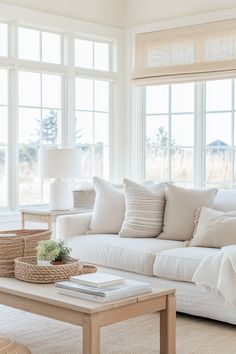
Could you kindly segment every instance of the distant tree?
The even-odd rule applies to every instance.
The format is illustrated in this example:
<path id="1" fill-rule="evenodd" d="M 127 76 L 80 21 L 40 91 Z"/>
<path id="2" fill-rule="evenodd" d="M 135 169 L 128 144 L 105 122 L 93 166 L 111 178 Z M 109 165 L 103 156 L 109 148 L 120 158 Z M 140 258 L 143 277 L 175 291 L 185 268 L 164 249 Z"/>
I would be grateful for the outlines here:
<path id="1" fill-rule="evenodd" d="M 148 139 L 147 141 L 147 145 L 151 148 L 151 147 L 154 148 L 162 147 L 163 148 L 168 146 L 168 134 L 166 130 L 162 126 L 155 130 L 153 137 Z M 173 139 L 171 139 L 171 146 L 175 146 L 175 140 Z"/>
<path id="2" fill-rule="evenodd" d="M 81 145 L 81 141 L 83 134 L 83 133 L 81 129 L 77 129 L 75 132 L 75 141 L 76 147 L 81 147 L 82 143 Z"/>
<path id="3" fill-rule="evenodd" d="M 2 149 L 0 149 L 0 165 L 1 167 L 5 165 L 6 160 L 5 151 Z"/>
<path id="4" fill-rule="evenodd" d="M 37 125 L 36 136 L 38 136 L 38 141 L 30 141 L 29 144 L 21 144 L 19 148 L 19 162 L 26 162 L 31 165 L 36 161 L 37 150 L 41 144 L 49 145 L 56 145 L 58 136 L 58 115 L 56 110 L 50 110 L 48 114 L 42 119 L 42 123 L 40 119 L 37 120 Z"/>
<path id="5" fill-rule="evenodd" d="M 19 161 L 22 162 L 27 162 L 30 166 L 36 160 L 36 156 L 37 146 L 35 145 L 21 144 L 19 148 Z"/>
<path id="6" fill-rule="evenodd" d="M 168 144 L 168 135 L 166 131 L 165 131 L 163 127 L 158 127 L 160 128 L 155 130 L 154 143 L 159 146 L 164 147 L 166 147 Z"/>
<path id="7" fill-rule="evenodd" d="M 50 110 L 47 116 L 43 118 L 41 125 L 41 144 L 45 145 L 44 144 L 48 145 L 48 144 L 52 145 L 56 145 L 57 144 L 58 134 L 58 115 L 57 111 L 53 110 Z"/>

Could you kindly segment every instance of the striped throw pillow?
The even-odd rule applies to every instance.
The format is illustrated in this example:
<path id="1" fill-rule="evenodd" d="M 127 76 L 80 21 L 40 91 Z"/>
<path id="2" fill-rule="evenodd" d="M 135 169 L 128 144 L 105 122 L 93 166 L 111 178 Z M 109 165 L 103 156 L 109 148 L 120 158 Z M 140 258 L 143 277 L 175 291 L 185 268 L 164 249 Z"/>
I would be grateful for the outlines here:
<path id="1" fill-rule="evenodd" d="M 148 189 L 143 186 L 129 180 L 125 178 L 124 183 L 125 203 L 126 205 L 125 218 L 120 231 L 119 235 L 122 237 L 140 237 L 145 238 L 156 237 L 162 232 L 163 222 L 164 209 L 165 205 L 164 188 L 164 184 L 153 185 Z"/>

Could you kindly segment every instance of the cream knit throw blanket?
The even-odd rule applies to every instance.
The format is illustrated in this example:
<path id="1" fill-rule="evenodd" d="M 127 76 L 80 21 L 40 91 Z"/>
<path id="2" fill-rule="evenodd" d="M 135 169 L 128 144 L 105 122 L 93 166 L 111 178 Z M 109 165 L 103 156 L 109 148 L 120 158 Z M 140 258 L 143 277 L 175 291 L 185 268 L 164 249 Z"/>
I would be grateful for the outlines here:
<path id="1" fill-rule="evenodd" d="M 193 282 L 200 286 L 208 288 L 215 292 L 219 293 L 225 298 L 226 302 L 236 307 L 236 245 L 228 246 L 221 248 L 221 250 L 215 254 L 212 254 L 203 259 L 193 276 Z"/>

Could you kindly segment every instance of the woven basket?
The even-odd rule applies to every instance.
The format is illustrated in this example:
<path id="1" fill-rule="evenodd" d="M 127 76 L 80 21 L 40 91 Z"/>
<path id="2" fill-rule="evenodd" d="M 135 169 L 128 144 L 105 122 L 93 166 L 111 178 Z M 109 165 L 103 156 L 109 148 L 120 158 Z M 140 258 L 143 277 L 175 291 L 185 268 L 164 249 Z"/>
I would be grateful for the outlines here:
<path id="1" fill-rule="evenodd" d="M 50 239 L 51 235 L 51 230 L 34 229 L 30 230 L 26 229 L 24 230 L 20 230 L 0 231 L 0 277 L 14 277 L 14 262 L 15 258 L 19 257 L 30 256 L 36 256 L 37 252 L 36 248 L 39 241 L 44 240 Z M 10 236 L 4 236 L 8 234 Z"/>
<path id="2" fill-rule="evenodd" d="M 96 267 L 91 265 L 83 264 L 83 269 L 82 274 L 85 274 L 94 273 L 98 270 L 97 269 Z"/>
<path id="3" fill-rule="evenodd" d="M 15 260 L 15 277 L 20 280 L 33 283 L 38 283 L 42 284 L 51 283 L 61 280 L 68 279 L 72 276 L 83 274 L 83 264 L 76 259 L 70 258 L 67 262 L 60 265 L 48 266 L 37 266 L 37 257 L 22 257 Z M 96 271 L 96 267 L 85 267 L 87 273 Z"/>

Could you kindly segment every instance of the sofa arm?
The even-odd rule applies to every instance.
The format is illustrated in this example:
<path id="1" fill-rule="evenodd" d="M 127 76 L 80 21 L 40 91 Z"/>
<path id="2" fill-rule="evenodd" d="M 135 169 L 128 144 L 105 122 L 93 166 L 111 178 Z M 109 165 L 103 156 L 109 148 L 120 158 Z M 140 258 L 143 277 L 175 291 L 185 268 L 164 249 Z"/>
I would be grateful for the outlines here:
<path id="1" fill-rule="evenodd" d="M 92 213 L 81 213 L 83 214 L 78 214 L 68 215 L 58 216 L 56 220 L 56 239 L 59 240 L 66 240 L 70 238 L 71 237 L 79 235 L 84 235 L 89 230 Z"/>

